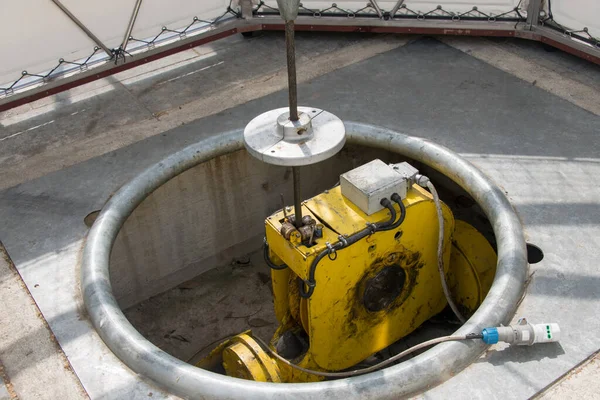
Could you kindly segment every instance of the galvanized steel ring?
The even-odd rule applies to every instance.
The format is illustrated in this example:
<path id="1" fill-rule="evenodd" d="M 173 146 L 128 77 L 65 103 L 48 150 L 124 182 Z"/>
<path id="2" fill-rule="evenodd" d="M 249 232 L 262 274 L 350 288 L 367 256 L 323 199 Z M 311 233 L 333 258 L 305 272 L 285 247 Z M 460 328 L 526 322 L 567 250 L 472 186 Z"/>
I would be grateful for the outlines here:
<path id="1" fill-rule="evenodd" d="M 405 362 L 365 375 L 337 380 L 312 383 L 269 383 L 249 381 L 216 374 L 183 362 L 158 348 L 141 335 L 127 320 L 114 297 L 109 276 L 109 262 L 111 250 L 117 236 L 126 219 L 147 196 L 170 179 L 195 166 L 211 159 L 243 149 L 242 130 L 235 130 L 194 144 L 170 156 L 149 168 L 121 188 L 107 203 L 89 232 L 82 261 L 82 293 L 89 316 L 95 328 L 108 347 L 132 370 L 152 380 L 165 389 L 184 398 L 223 399 L 266 399 L 277 398 L 312 399 L 316 398 L 348 400 L 353 399 L 395 399 L 424 391 L 454 376 L 480 356 L 487 347 L 480 341 L 442 343 Z M 478 310 L 455 334 L 462 335 L 480 331 L 485 327 L 509 323 L 524 292 L 528 269 L 525 238 L 519 218 L 502 191 L 474 166 L 449 149 L 424 139 L 409 136 L 376 126 L 352 122 L 345 122 L 348 143 L 387 150 L 423 163 L 441 172 L 467 191 L 481 207 L 491 223 L 497 242 L 498 257 L 497 272 L 491 289 Z"/>

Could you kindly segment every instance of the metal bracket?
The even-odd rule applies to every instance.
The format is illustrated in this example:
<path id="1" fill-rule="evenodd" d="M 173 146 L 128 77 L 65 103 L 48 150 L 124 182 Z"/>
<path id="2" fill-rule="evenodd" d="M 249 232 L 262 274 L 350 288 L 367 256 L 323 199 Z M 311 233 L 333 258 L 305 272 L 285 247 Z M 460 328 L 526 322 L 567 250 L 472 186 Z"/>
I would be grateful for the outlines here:
<path id="1" fill-rule="evenodd" d="M 541 4 L 542 0 L 530 0 L 527 12 L 527 29 L 531 30 L 538 25 L 540 12 L 541 8 Z"/>
<path id="2" fill-rule="evenodd" d="M 241 10 L 241 14 L 242 18 L 247 19 L 251 19 L 253 16 L 253 9 L 252 0 L 240 0 L 239 3 Z"/>

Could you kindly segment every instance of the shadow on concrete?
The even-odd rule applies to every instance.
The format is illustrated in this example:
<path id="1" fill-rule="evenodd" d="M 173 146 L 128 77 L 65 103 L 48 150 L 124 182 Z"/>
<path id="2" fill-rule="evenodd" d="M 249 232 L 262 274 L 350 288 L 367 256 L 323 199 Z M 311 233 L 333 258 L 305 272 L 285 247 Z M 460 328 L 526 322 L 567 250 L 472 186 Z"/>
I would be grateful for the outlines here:
<path id="1" fill-rule="evenodd" d="M 397 49 L 319 77 L 299 86 L 301 102 L 329 110 L 343 119 L 379 124 L 408 134 L 429 138 L 458 152 L 470 153 L 575 157 L 597 157 L 600 152 L 600 141 L 596 140 L 600 124 L 600 118 L 563 100 L 431 38 L 424 38 Z M 81 230 L 73 231 L 72 215 L 77 213 L 77 220 L 81 220 L 90 212 L 102 206 L 110 194 L 143 169 L 185 146 L 227 130 L 241 128 L 256 115 L 287 101 L 287 91 L 281 91 L 174 129 L 82 163 L 0 192 L 0 217 L 5 223 L 0 228 L 0 235 L 11 251 L 17 264 L 54 249 L 64 247 L 83 234 Z M 13 249 L 39 235 L 48 245 L 43 247 L 27 245 L 22 252 Z M 593 219 L 598 206 L 590 204 L 586 211 Z M 111 102 L 109 93 L 102 95 L 105 102 Z M 571 214 L 566 211 L 559 214 L 562 219 Z M 521 212 L 527 218 L 529 208 Z M 547 205 L 550 212 L 557 206 Z"/>
<path id="2" fill-rule="evenodd" d="M 553 359 L 565 354 L 564 350 L 560 343 L 557 342 L 553 343 L 540 344 L 533 346 L 507 346 L 503 348 L 492 348 L 487 350 L 482 357 L 478 359 L 475 363 L 489 363 L 495 366 L 502 365 L 506 363 L 522 363 L 537 362 L 549 359 Z"/>
<path id="3" fill-rule="evenodd" d="M 69 323 L 71 327 L 80 326 L 78 330 L 71 329 L 67 334 L 61 336 L 61 343 L 59 344 L 54 334 L 43 325 L 33 331 L 19 337 L 19 339 L 0 349 L 0 354 L 4 353 L 14 355 L 24 355 L 19 360 L 17 364 L 12 363 L 6 366 L 8 372 L 12 379 L 29 368 L 41 362 L 47 358 L 56 355 L 55 350 L 61 351 L 61 357 L 64 357 L 60 346 L 70 342 L 89 332 L 89 326 L 86 324 L 75 324 Z M 50 326 L 59 326 L 70 320 L 76 320 L 81 321 L 82 316 L 80 312 L 76 310 L 72 310 L 46 320 Z M 45 346 L 41 349 L 37 344 L 46 342 L 49 336 L 54 345 L 53 348 Z M 70 368 L 65 359 L 65 368 Z"/>
<path id="4" fill-rule="evenodd" d="M 518 204 L 516 207 L 525 224 L 538 225 L 596 225 L 600 224 L 600 198 L 598 203 L 578 203 L 564 202 L 533 204 Z"/>
<path id="5" fill-rule="evenodd" d="M 561 272 L 556 270 L 545 270 L 541 269 L 536 271 L 528 290 L 528 294 L 535 295 L 542 295 L 548 297 L 567 297 L 573 299 L 600 299 L 600 276 L 587 274 L 582 274 L 570 271 Z"/>

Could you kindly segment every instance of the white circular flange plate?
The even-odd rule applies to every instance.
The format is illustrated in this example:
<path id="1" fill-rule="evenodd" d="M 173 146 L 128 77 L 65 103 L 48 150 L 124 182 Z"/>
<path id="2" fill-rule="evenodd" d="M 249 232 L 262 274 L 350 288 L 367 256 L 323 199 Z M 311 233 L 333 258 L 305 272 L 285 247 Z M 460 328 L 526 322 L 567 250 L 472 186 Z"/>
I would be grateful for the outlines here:
<path id="1" fill-rule="evenodd" d="M 346 137 L 344 124 L 338 117 L 326 111 L 309 107 L 298 107 L 299 114 L 305 114 L 310 116 L 311 134 L 306 136 L 307 140 L 286 140 L 277 119 L 283 114 L 289 113 L 289 108 L 285 107 L 266 112 L 258 116 L 248 123 L 244 131 L 244 143 L 247 150 L 251 155 L 266 163 L 283 166 L 302 166 L 317 163 L 331 157 L 340 151 L 344 145 Z"/>

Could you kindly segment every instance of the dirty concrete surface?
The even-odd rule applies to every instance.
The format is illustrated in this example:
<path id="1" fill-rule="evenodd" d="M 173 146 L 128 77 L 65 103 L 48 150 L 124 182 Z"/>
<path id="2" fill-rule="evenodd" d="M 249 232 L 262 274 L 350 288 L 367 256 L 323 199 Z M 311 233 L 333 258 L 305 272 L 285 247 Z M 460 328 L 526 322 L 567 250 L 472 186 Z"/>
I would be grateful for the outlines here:
<path id="1" fill-rule="evenodd" d="M 163 350 L 183 361 L 194 364 L 201 360 L 222 342 L 244 331 L 251 330 L 253 334 L 268 343 L 279 325 L 274 313 L 270 272 L 263 259 L 263 253 L 261 249 L 233 261 L 229 264 L 218 267 L 178 286 L 141 302 L 125 310 L 126 317 L 146 338 Z M 451 313 L 444 312 L 424 324 L 413 333 L 378 353 L 374 360 L 379 360 L 383 357 L 387 358 L 423 341 L 450 334 L 456 329 L 457 323 Z M 414 353 L 411 357 L 418 355 L 421 351 Z"/>
<path id="2" fill-rule="evenodd" d="M 504 53 L 501 61 L 481 49 L 489 44 L 484 38 L 448 41 L 454 48 L 429 38 L 300 34 L 299 71 L 306 70 L 299 92 L 304 103 L 330 110 L 343 119 L 370 122 L 431 139 L 462 153 L 505 189 L 523 219 L 529 239 L 543 248 L 547 258 L 535 268 L 530 290 L 518 312 L 541 322 L 555 321 L 572 328 L 585 319 L 589 329 L 597 329 L 596 313 L 599 305 L 596 264 L 600 236 L 598 164 L 600 119 L 595 111 L 600 101 L 597 67 L 569 56 L 517 41 L 493 41 Z M 249 41 L 233 38 L 148 66 L 1 114 L 0 119 L 0 188 L 1 237 L 24 280 L 91 398 L 172 398 L 121 366 L 86 323 L 77 305 L 77 258 L 86 230 L 83 217 L 101 206 L 110 194 L 139 171 L 189 143 L 224 130 L 242 127 L 252 116 L 286 102 L 284 65 L 282 35 L 266 34 Z M 464 372 L 420 397 L 430 399 L 447 398 L 449 393 L 468 393 L 473 398 L 526 398 L 547 387 L 599 348 L 600 344 L 577 329 L 569 329 L 561 345 L 531 348 L 507 348 L 497 345 Z M 218 302 L 219 285 L 204 289 L 192 282 L 128 309 L 127 317 L 147 330 L 148 337 L 182 359 L 194 356 L 203 346 L 195 346 L 200 324 L 184 324 L 176 317 L 191 312 L 196 301 Z M 265 309 L 250 317 L 250 306 L 240 319 L 222 317 L 211 326 L 217 336 L 253 323 L 268 338 L 272 320 Z M 231 264 L 211 272 L 215 281 L 223 283 L 221 273 L 234 272 L 263 291 L 248 299 L 268 303 L 268 287 L 253 269 Z M 531 79 L 531 63 L 549 73 Z M 576 394 L 591 388 L 583 381 L 573 386 Z M 90 359 L 97 360 L 103 371 L 88 369 Z M 599 376 L 592 367 L 589 379 Z"/>
<path id="3" fill-rule="evenodd" d="M 273 309 L 270 273 L 262 259 L 262 251 L 258 251 L 235 260 L 230 263 L 204 273 L 195 279 L 182 283 L 173 289 L 152 297 L 126 310 L 125 314 L 133 325 L 140 328 L 146 338 L 163 350 L 186 362 L 197 362 L 221 342 L 237 334 L 249 329 L 259 337 L 266 341 L 270 339 L 278 325 Z"/>
<path id="4" fill-rule="evenodd" d="M 263 33 L 251 39 L 236 36 L 192 49 L 32 103 L 0 114 L 0 188 L 6 188 L 106 153 L 210 115 L 222 115 L 228 109 L 286 88 L 287 80 L 283 37 L 276 33 Z M 383 36 L 298 33 L 297 62 L 299 83 L 404 45 L 411 38 L 400 36 Z M 239 121 L 232 120 L 231 126 L 238 127 Z"/>
<path id="5" fill-rule="evenodd" d="M 6 380 L 0 387 L 0 399 L 45 399 L 50 400 L 54 399 L 77 400 L 88 398 L 54 336 L 10 260 L 0 241 L 0 311 L 0 367 L 2 371 L 0 382 Z"/>
<path id="6" fill-rule="evenodd" d="M 597 353 L 596 355 L 568 373 L 533 399 L 548 400 L 592 400 L 600 397 L 600 357 Z"/>

